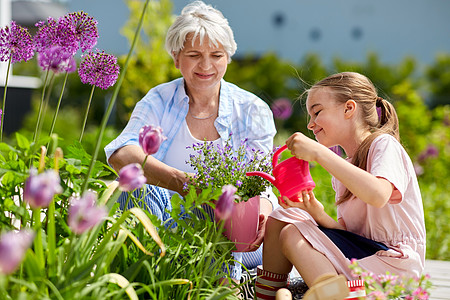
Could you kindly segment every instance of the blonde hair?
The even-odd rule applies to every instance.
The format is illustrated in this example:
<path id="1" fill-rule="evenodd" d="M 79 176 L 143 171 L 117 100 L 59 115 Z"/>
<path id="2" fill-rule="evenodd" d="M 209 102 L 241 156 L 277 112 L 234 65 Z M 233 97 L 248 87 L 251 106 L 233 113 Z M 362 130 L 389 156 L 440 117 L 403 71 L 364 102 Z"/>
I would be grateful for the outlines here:
<path id="1" fill-rule="evenodd" d="M 343 103 L 351 99 L 357 103 L 360 109 L 360 114 L 363 121 L 369 129 L 371 133 L 359 146 L 352 159 L 352 163 L 362 169 L 367 171 L 367 156 L 371 145 L 375 138 L 382 134 L 390 134 L 400 142 L 398 117 L 394 107 L 390 102 L 378 96 L 377 90 L 369 78 L 361 74 L 354 72 L 342 72 L 330 76 L 314 84 L 308 91 L 308 93 L 312 90 L 325 87 L 331 90 L 336 101 Z M 353 194 L 347 189 L 337 202 L 336 204 L 342 203 L 350 199 Z"/>

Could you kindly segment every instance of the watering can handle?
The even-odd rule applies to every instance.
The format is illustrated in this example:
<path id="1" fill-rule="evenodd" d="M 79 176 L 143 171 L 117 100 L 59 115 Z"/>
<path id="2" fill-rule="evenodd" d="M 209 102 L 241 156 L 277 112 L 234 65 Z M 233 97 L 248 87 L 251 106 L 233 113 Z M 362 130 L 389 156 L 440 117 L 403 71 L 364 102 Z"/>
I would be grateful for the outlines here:
<path id="1" fill-rule="evenodd" d="M 274 154 L 272 160 L 272 165 L 274 169 L 275 167 L 278 163 L 279 156 L 281 153 L 282 152 L 286 149 L 287 149 L 287 145 L 286 144 L 284 145 L 277 150 Z"/>

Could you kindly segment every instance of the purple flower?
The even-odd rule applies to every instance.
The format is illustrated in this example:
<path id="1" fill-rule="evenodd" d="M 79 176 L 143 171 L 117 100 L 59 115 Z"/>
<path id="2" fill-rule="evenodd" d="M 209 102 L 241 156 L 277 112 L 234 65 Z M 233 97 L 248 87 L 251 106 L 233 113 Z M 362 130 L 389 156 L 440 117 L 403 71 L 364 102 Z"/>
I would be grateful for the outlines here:
<path id="1" fill-rule="evenodd" d="M 6 274 L 10 274 L 15 271 L 22 261 L 25 255 L 26 251 L 31 245 L 34 238 L 34 233 L 29 230 L 22 230 L 17 232 L 12 231 L 2 234 L 0 238 L 0 273 Z"/>
<path id="2" fill-rule="evenodd" d="M 81 81 L 85 84 L 87 83 L 103 89 L 106 89 L 115 84 L 119 74 L 119 67 L 117 63 L 117 59 L 115 56 L 107 54 L 103 51 L 99 52 L 89 52 L 88 54 L 84 55 L 78 71 Z"/>
<path id="3" fill-rule="evenodd" d="M 150 155 L 154 154 L 158 151 L 161 144 L 167 138 L 163 135 L 162 128 L 157 126 L 147 125 L 141 128 L 139 132 L 139 143 L 143 150 L 146 155 Z"/>
<path id="4" fill-rule="evenodd" d="M 286 98 L 279 98 L 272 103 L 271 108 L 272 111 L 275 119 L 285 120 L 287 119 L 292 115 L 293 111 L 292 104 L 290 100 Z"/>
<path id="5" fill-rule="evenodd" d="M 74 72 L 76 69 L 76 62 L 72 54 L 63 47 L 56 45 L 58 46 L 53 46 L 44 50 L 38 54 L 38 62 L 40 67 L 44 70 L 51 70 L 55 73 L 67 72 L 70 73 Z"/>
<path id="6" fill-rule="evenodd" d="M 51 47 L 55 46 L 59 46 L 63 47 L 66 51 L 72 54 L 75 54 L 78 48 L 78 44 L 74 35 L 75 34 L 67 34 L 74 30 L 70 28 L 68 29 L 63 26 L 59 25 L 58 21 L 48 16 L 47 23 L 40 21 L 34 25 L 38 28 L 34 38 L 34 44 L 37 52 L 40 53 Z"/>
<path id="7" fill-rule="evenodd" d="M 438 157 L 439 155 L 439 151 L 436 146 L 432 145 L 428 145 L 428 146 L 424 151 L 420 153 L 418 157 L 418 161 L 422 162 L 429 158 L 434 157 Z"/>
<path id="8" fill-rule="evenodd" d="M 132 163 L 125 166 L 120 170 L 119 175 L 119 186 L 122 191 L 132 191 L 136 189 L 141 188 L 146 182 L 146 178 L 142 169 L 141 165 L 136 163 Z"/>
<path id="9" fill-rule="evenodd" d="M 237 190 L 237 188 L 232 185 L 226 185 L 222 187 L 222 194 L 219 198 L 216 205 L 215 213 L 218 218 L 224 220 L 228 219 L 230 217 L 234 207 L 234 200 L 237 196 L 235 194 Z"/>
<path id="10" fill-rule="evenodd" d="M 37 175 L 37 169 L 33 168 L 30 171 L 30 175 L 25 183 L 24 192 L 24 200 L 29 204 L 31 208 L 35 209 L 40 208 L 47 207 L 53 198 L 55 194 L 58 194 L 62 192 L 62 188 L 60 185 L 60 178 L 58 172 L 52 169 L 46 171 Z"/>
<path id="11" fill-rule="evenodd" d="M 98 22 L 92 17 L 88 16 L 88 14 L 82 11 L 78 12 L 70 13 L 62 17 L 59 21 L 59 25 L 63 34 L 68 36 L 72 35 L 74 40 L 78 43 L 80 47 L 82 52 L 90 51 L 97 44 L 98 32 L 97 26 Z"/>
<path id="12" fill-rule="evenodd" d="M 0 29 L 0 61 L 7 61 L 11 59 L 11 63 L 15 63 L 21 61 L 27 61 L 31 59 L 34 55 L 34 47 L 33 43 L 32 38 L 28 30 L 18 25 L 12 20 L 10 27 L 6 26 L 6 27 Z"/>
<path id="13" fill-rule="evenodd" d="M 70 200 L 70 205 L 68 211 L 68 224 L 71 230 L 76 234 L 81 234 L 90 229 L 96 226 L 101 220 L 107 216 L 107 212 L 105 207 L 100 207 L 96 206 L 97 197 L 95 193 L 87 190 L 81 198 L 76 198 L 72 197 Z"/>

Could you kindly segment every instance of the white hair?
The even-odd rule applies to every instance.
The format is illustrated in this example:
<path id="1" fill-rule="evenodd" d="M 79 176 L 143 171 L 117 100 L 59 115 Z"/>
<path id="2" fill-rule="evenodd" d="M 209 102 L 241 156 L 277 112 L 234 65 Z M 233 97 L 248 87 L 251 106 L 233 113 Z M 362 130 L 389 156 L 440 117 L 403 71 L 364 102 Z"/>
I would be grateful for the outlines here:
<path id="1" fill-rule="evenodd" d="M 172 57 L 182 50 L 186 41 L 187 35 L 193 33 L 192 44 L 198 36 L 202 45 L 205 37 L 209 39 L 210 46 L 218 47 L 220 42 L 228 56 L 228 62 L 230 62 L 232 56 L 236 51 L 237 47 L 232 30 L 227 20 L 220 11 L 201 1 L 195 1 L 184 7 L 181 13 L 175 20 L 169 29 L 166 36 L 165 47 L 168 52 Z"/>

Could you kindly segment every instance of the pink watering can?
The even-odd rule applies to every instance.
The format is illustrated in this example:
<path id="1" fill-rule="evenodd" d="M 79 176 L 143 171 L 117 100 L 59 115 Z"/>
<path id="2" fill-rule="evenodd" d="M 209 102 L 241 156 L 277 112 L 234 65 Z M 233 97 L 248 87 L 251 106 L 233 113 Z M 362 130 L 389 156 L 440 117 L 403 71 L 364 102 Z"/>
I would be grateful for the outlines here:
<path id="1" fill-rule="evenodd" d="M 284 145 L 275 152 L 272 159 L 273 171 L 272 170 L 273 176 L 263 172 L 258 171 L 245 173 L 248 176 L 260 176 L 269 181 L 278 189 L 282 197 L 284 196 L 288 197 L 292 201 L 298 201 L 298 198 L 303 190 L 311 190 L 316 186 L 309 172 L 309 163 L 306 161 L 298 159 L 294 157 L 289 158 L 279 163 L 278 160 L 280 153 L 287 149 L 287 145 Z"/>

